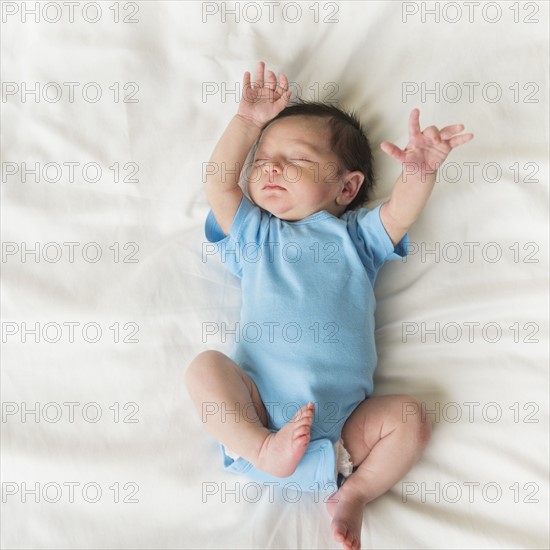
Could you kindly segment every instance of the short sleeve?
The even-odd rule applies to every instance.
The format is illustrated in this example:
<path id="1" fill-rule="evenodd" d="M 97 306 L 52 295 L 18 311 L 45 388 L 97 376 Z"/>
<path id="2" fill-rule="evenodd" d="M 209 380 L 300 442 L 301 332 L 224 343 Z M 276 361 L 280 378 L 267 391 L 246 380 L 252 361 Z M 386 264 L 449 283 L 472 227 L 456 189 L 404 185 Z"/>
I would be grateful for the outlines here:
<path id="1" fill-rule="evenodd" d="M 262 239 L 262 227 L 266 226 L 266 213 L 252 203 L 244 194 L 230 228 L 230 234 L 226 236 L 218 224 L 211 209 L 205 221 L 205 235 L 210 245 L 206 245 L 207 253 L 202 256 L 208 258 L 217 254 L 226 268 L 238 277 L 242 277 L 242 252 L 244 247 L 255 246 L 260 246 Z"/>
<path id="2" fill-rule="evenodd" d="M 381 204 L 372 210 L 363 208 L 349 212 L 347 220 L 349 232 L 368 273 L 373 287 L 378 271 L 385 262 L 407 257 L 409 248 L 409 239 L 407 233 L 395 247 L 383 225 L 380 215 Z"/>

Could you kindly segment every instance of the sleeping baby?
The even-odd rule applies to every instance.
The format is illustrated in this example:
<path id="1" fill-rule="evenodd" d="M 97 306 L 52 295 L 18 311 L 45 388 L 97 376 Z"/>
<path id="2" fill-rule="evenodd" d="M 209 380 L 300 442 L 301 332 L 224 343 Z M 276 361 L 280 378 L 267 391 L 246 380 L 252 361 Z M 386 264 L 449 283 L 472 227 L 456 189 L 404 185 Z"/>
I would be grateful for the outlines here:
<path id="1" fill-rule="evenodd" d="M 404 150 L 386 141 L 380 148 L 404 167 L 387 201 L 373 209 L 361 208 L 374 187 L 372 152 L 357 117 L 332 105 L 302 101 L 289 106 L 288 80 L 282 73 L 279 78 L 260 61 L 252 85 L 250 72 L 245 72 L 240 107 L 214 149 L 205 177 L 205 189 L 211 209 L 205 224 L 206 239 L 216 245 L 227 268 L 241 280 L 242 300 L 240 326 L 231 355 L 212 350 L 199 353 L 186 370 L 186 387 L 208 431 L 219 441 L 225 468 L 257 480 L 294 484 L 304 491 L 327 491 L 332 534 L 345 549 L 359 548 L 364 505 L 386 492 L 406 474 L 420 456 L 430 437 L 430 426 L 415 398 L 404 395 L 371 396 L 377 359 L 374 333 L 375 279 L 384 262 L 407 256 L 408 230 L 418 218 L 434 186 L 437 171 L 452 149 L 474 138 L 460 124 L 420 131 L 418 108 L 409 117 L 409 140 Z M 204 415 L 205 404 L 218 404 L 223 414 Z M 247 196 L 238 184 L 243 177 Z"/>

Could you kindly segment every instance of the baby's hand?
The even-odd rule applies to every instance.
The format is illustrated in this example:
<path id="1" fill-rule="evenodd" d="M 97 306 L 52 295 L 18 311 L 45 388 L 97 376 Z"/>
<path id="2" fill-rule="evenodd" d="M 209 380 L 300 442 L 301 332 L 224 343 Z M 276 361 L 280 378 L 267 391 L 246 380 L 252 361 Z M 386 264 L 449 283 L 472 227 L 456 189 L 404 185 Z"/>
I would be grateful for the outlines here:
<path id="1" fill-rule="evenodd" d="M 461 145 L 473 139 L 473 133 L 456 135 L 464 130 L 464 126 L 460 124 L 448 126 L 440 130 L 435 126 L 430 126 L 420 133 L 419 118 L 419 109 L 412 109 L 409 120 L 409 140 L 404 150 L 389 142 L 385 141 L 381 144 L 381 149 L 387 154 L 402 164 L 413 165 L 423 175 L 435 173 L 439 167 L 445 160 L 452 149 Z"/>
<path id="2" fill-rule="evenodd" d="M 250 72 L 245 72 L 243 80 L 243 91 L 237 114 L 259 127 L 275 116 L 286 107 L 290 99 L 291 93 L 288 89 L 288 79 L 284 74 L 280 74 L 280 79 L 278 85 L 276 76 L 272 71 L 268 71 L 266 80 L 264 82 L 264 73 L 265 63 L 261 61 L 257 64 L 256 75 L 253 86 L 251 85 Z"/>

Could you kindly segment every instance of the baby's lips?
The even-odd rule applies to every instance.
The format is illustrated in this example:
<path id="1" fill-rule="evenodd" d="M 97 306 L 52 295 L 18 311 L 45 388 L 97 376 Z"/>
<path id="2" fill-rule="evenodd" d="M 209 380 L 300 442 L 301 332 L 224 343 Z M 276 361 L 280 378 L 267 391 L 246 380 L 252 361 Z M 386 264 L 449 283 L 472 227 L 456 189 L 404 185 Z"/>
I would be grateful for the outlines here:
<path id="1" fill-rule="evenodd" d="M 267 184 L 261 189 L 272 188 L 277 188 L 283 190 L 287 190 L 284 187 L 277 184 Z"/>

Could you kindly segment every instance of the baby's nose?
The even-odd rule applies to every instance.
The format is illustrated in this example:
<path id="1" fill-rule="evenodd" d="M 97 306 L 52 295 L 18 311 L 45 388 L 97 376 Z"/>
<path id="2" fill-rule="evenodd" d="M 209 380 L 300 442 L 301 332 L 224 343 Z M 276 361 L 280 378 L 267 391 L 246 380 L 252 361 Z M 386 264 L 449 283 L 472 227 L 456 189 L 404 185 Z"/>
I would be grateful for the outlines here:
<path id="1" fill-rule="evenodd" d="M 268 161 L 264 166 L 264 171 L 266 175 L 270 178 L 271 178 L 276 175 L 282 175 L 283 171 L 283 167 L 282 164 L 276 161 Z"/>
<path id="2" fill-rule="evenodd" d="M 276 161 L 270 161 L 265 163 L 264 168 L 265 169 L 266 173 L 270 173 L 275 172 L 280 174 L 283 170 L 282 165 L 280 162 Z"/>

